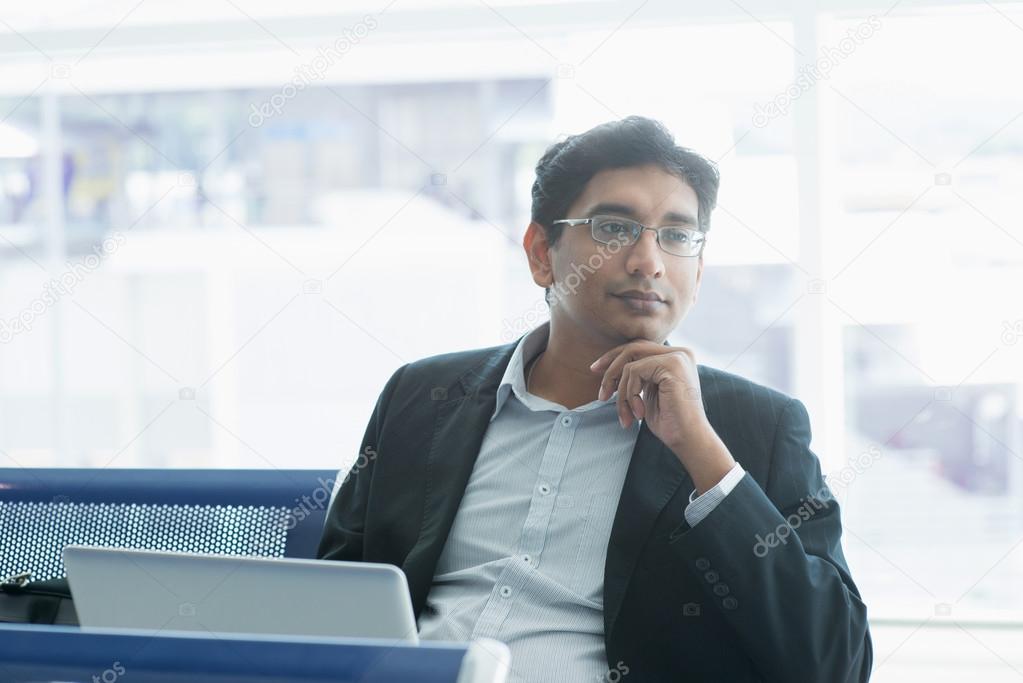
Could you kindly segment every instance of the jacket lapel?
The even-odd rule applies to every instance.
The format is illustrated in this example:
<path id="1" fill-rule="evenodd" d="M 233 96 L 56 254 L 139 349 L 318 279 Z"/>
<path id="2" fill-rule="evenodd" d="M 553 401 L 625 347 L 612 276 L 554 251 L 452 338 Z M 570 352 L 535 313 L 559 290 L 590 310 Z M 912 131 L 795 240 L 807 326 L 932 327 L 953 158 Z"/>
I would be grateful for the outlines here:
<path id="1" fill-rule="evenodd" d="M 627 472 L 612 528 L 605 565 L 604 598 L 605 639 L 610 639 L 629 582 L 657 518 L 684 481 L 691 490 L 691 479 L 675 454 L 651 432 L 644 419 L 640 429 Z M 681 506 L 677 512 L 681 522 L 683 510 Z"/>
<path id="2" fill-rule="evenodd" d="M 466 373 L 446 389 L 446 399 L 438 404 L 425 470 L 425 497 L 420 531 L 416 542 L 406 557 L 402 567 L 408 579 L 415 614 L 418 619 L 430 589 L 436 567 L 467 485 L 496 403 L 496 390 L 518 341 L 499 348 L 476 367 Z"/>

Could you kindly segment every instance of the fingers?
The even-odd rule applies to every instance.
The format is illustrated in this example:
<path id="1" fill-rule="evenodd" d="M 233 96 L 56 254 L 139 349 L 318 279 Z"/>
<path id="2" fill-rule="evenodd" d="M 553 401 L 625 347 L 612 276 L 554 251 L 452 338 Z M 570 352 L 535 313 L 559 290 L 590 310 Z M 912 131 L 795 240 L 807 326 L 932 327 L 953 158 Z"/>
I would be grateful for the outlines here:
<path id="1" fill-rule="evenodd" d="M 612 394 L 617 386 L 617 380 L 620 375 L 622 366 L 637 356 L 635 347 L 636 342 L 629 342 L 611 349 L 600 356 L 590 367 L 592 372 L 602 372 L 603 376 L 600 388 L 598 392 L 598 400 L 603 400 Z"/>
<path id="2" fill-rule="evenodd" d="M 628 405 L 626 393 L 621 390 L 624 385 L 625 376 L 629 369 L 626 365 L 622 370 L 622 374 L 621 378 L 618 382 L 618 393 L 616 399 L 616 407 L 620 424 L 624 427 L 627 427 L 632 416 L 632 412 Z"/>
<path id="3" fill-rule="evenodd" d="M 670 353 L 679 349 L 675 347 L 668 347 L 645 340 L 639 340 L 626 343 L 610 350 L 598 358 L 590 367 L 591 372 L 603 372 L 603 377 L 598 393 L 598 400 L 604 400 L 612 394 L 618 387 L 623 368 L 627 363 L 647 357 Z"/>
<path id="4" fill-rule="evenodd" d="M 646 415 L 646 406 L 643 399 L 640 395 L 647 383 L 645 376 L 649 364 L 644 362 L 647 358 L 626 363 L 623 367 L 621 380 L 618 384 L 618 393 L 616 401 L 619 417 L 622 426 L 627 428 L 636 420 L 644 419 Z"/>
<path id="5" fill-rule="evenodd" d="M 644 361 L 681 351 L 692 360 L 691 350 L 680 347 L 667 347 L 644 341 L 642 342 L 630 342 L 610 350 L 595 361 L 590 367 L 592 372 L 602 372 L 603 376 L 598 391 L 598 400 L 605 400 L 617 391 L 616 404 L 619 420 L 623 427 L 629 427 L 634 420 L 645 419 L 655 404 L 649 401 L 650 396 L 645 400 L 640 395 L 647 385 L 657 386 L 652 377 L 644 377 L 648 364 L 639 365 Z"/>
<path id="6" fill-rule="evenodd" d="M 625 347 L 620 347 L 616 355 L 605 355 L 603 363 L 597 366 L 595 371 L 599 371 L 601 367 L 606 367 L 598 393 L 598 400 L 604 400 L 609 397 L 619 388 L 625 366 L 640 356 L 637 350 Z"/>

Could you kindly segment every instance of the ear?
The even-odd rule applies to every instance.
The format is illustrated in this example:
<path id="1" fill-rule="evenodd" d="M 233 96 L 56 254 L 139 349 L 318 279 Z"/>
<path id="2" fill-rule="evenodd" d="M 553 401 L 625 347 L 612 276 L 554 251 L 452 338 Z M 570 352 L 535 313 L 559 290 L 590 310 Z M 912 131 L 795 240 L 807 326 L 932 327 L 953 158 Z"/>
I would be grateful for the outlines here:
<path id="1" fill-rule="evenodd" d="M 541 287 L 552 287 L 554 283 L 553 272 L 550 255 L 550 247 L 544 227 L 533 220 L 529 225 L 523 238 L 523 243 L 534 282 Z"/>

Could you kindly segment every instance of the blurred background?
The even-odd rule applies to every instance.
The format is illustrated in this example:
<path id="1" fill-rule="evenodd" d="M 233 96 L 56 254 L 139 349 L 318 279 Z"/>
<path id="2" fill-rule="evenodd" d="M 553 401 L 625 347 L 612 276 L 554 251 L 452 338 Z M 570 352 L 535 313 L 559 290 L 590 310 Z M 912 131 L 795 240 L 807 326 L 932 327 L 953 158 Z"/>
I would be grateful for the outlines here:
<path id="1" fill-rule="evenodd" d="M 813 447 L 843 508 L 845 550 L 874 622 L 876 681 L 958 681 L 973 673 L 995 682 L 1023 679 L 1023 407 L 1023 87 L 1023 5 L 998 2 L 704 2 L 564 0 L 349 0 L 342 6 L 322 0 L 50 0 L 0 9 L 0 466 L 346 468 L 355 459 L 370 411 L 386 379 L 401 365 L 425 356 L 510 342 L 548 318 L 542 290 L 532 283 L 523 248 L 534 165 L 548 144 L 602 122 L 637 113 L 662 120 L 681 143 L 718 162 L 723 182 L 708 241 L 701 302 L 668 341 L 694 348 L 699 360 L 782 390 L 806 402 L 813 421 Z"/>

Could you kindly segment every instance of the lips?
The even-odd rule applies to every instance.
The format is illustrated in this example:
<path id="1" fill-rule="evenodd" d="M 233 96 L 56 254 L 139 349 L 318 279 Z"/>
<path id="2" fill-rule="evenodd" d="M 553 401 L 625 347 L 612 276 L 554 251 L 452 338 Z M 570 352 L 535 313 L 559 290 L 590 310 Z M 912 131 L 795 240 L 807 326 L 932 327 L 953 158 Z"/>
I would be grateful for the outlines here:
<path id="1" fill-rule="evenodd" d="M 646 301 L 664 302 L 663 298 L 655 292 L 644 292 L 637 290 L 627 290 L 627 291 L 615 294 L 613 295 L 621 298 L 636 299 Z"/>
<path id="2" fill-rule="evenodd" d="M 667 303 L 662 300 L 655 292 L 641 292 L 637 290 L 632 290 L 616 294 L 611 295 L 621 300 L 626 309 L 634 314 L 643 315 L 656 315 L 662 313 L 667 307 Z"/>

